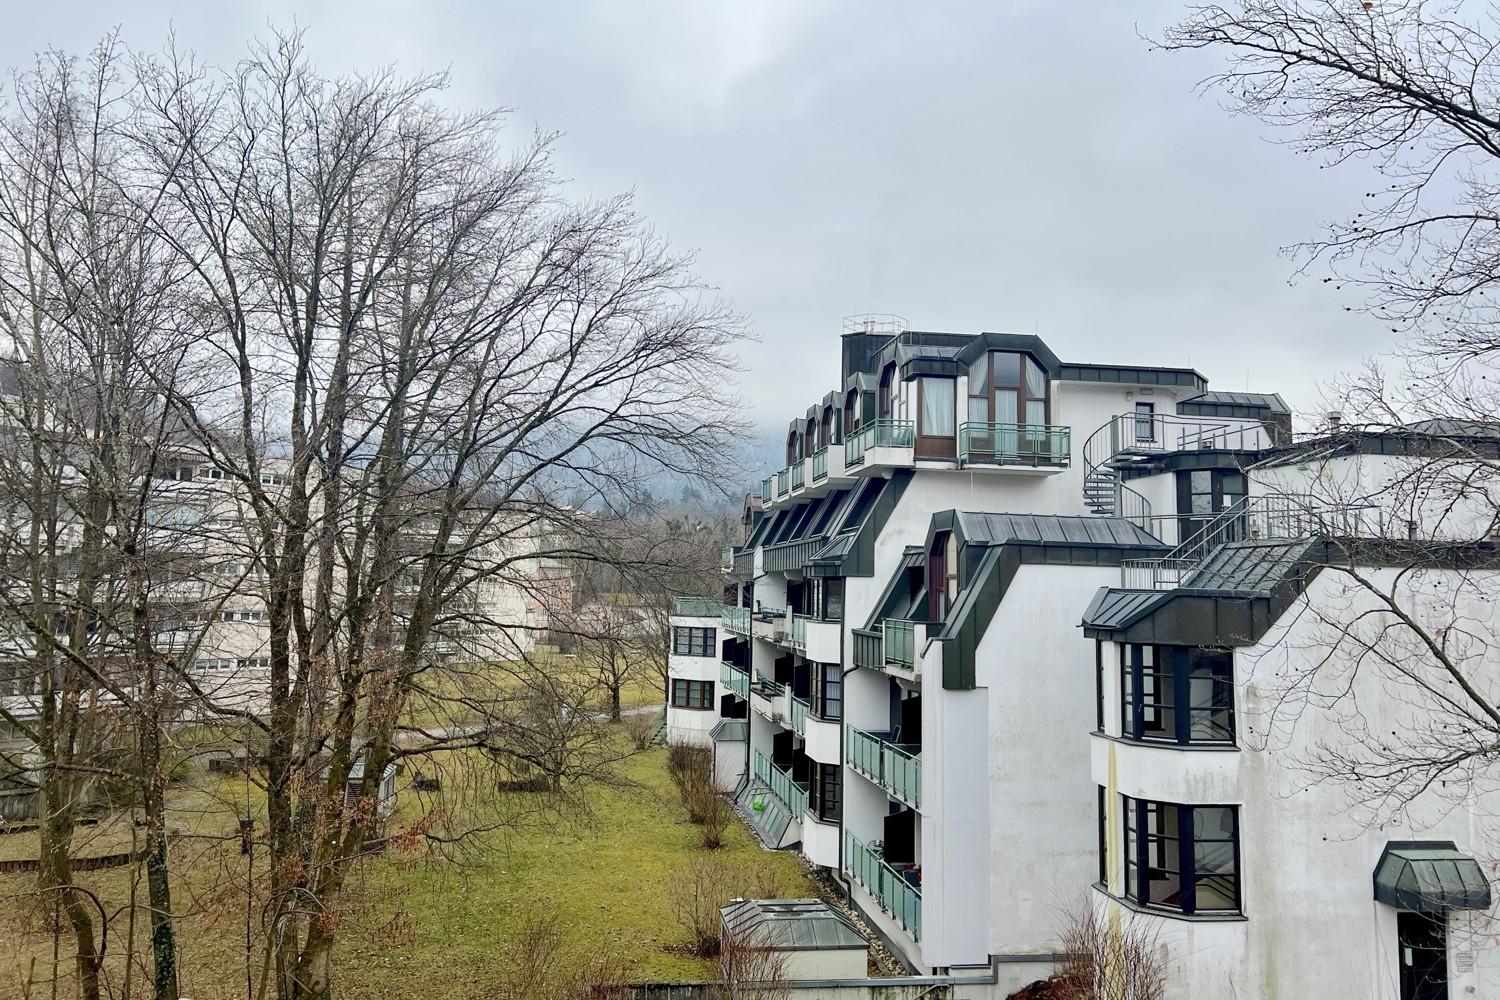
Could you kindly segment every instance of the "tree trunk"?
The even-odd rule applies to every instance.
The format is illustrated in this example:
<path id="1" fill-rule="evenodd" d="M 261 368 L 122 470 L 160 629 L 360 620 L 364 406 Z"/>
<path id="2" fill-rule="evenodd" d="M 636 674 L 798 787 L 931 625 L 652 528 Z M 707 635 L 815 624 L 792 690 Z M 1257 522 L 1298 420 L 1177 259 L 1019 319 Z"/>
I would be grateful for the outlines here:
<path id="1" fill-rule="evenodd" d="M 41 866 L 40 871 L 41 888 L 61 895 L 63 906 L 74 934 L 76 963 L 79 982 L 79 996 L 84 1000 L 100 1000 L 100 957 L 95 949 L 93 920 L 87 899 L 71 885 L 70 844 L 74 824 L 72 810 L 64 791 L 56 787 L 58 783 L 73 784 L 54 769 L 48 773 L 43 783 L 43 804 L 45 812 L 42 828 Z"/>
<path id="2" fill-rule="evenodd" d="M 177 952 L 172 917 L 165 801 L 165 779 L 161 766 L 160 733 L 153 700 L 142 737 L 145 772 L 146 865 L 151 921 L 155 1000 L 176 1000 L 179 995 L 177 971 Z"/>

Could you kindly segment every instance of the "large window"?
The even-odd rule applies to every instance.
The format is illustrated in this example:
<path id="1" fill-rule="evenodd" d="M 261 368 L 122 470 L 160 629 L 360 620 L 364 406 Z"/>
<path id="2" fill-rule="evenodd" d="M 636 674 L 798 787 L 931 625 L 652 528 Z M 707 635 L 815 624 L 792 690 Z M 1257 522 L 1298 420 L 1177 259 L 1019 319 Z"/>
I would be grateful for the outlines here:
<path id="1" fill-rule="evenodd" d="M 675 626 L 673 630 L 673 652 L 677 655 L 682 655 L 708 657 L 717 655 L 716 629 L 711 627 L 689 627 Z"/>
<path id="2" fill-rule="evenodd" d="M 1141 905 L 1174 910 L 1187 914 L 1236 913 L 1240 911 L 1237 806 L 1188 806 L 1121 797 L 1124 811 L 1125 897 Z"/>
<path id="3" fill-rule="evenodd" d="M 829 823 L 839 823 L 842 817 L 841 766 L 813 762 L 808 800 L 810 810 L 818 820 Z"/>
<path id="4" fill-rule="evenodd" d="M 952 457 L 955 453 L 955 423 L 956 409 L 954 380 L 950 378 L 924 376 L 916 379 L 918 405 L 915 447 L 917 454 L 929 457 Z"/>
<path id="5" fill-rule="evenodd" d="M 838 720 L 842 718 L 842 668 L 840 664 L 813 664 L 811 675 L 811 711 L 821 718 L 829 720 Z"/>
<path id="6" fill-rule="evenodd" d="M 698 710 L 706 710 L 713 707 L 714 693 L 714 682 L 673 679 L 671 703 L 673 707 Z"/>
<path id="7" fill-rule="evenodd" d="M 1233 657 L 1231 651 L 1205 648 L 1126 644 L 1123 649 L 1121 677 L 1122 733 L 1128 738 L 1184 744 L 1233 744 L 1235 738 L 1233 710 Z"/>
<path id="8" fill-rule="evenodd" d="M 851 389 L 846 396 L 844 407 L 843 426 L 843 432 L 845 440 L 851 435 L 858 430 L 862 422 L 861 402 L 859 389 Z"/>
<path id="9" fill-rule="evenodd" d="M 886 366 L 882 371 L 879 381 L 877 399 L 877 418 L 890 418 L 893 414 L 893 408 L 896 391 L 896 367 L 893 363 Z"/>
<path id="10" fill-rule="evenodd" d="M 989 352 L 969 369 L 969 389 L 968 420 L 972 423 L 1018 424 L 1044 426 L 1048 421 L 1048 382 L 1045 370 L 1029 355 L 1012 352 Z"/>

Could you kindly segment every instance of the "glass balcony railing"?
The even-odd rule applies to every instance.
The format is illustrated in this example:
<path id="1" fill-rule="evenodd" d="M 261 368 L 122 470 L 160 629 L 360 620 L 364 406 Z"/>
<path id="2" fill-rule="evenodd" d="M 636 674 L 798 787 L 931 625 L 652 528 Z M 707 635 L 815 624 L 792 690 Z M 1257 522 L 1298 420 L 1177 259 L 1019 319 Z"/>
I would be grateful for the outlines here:
<path id="1" fill-rule="evenodd" d="M 815 452 L 811 457 L 811 478 L 814 482 L 826 478 L 828 473 L 828 449 L 825 447 Z"/>
<path id="2" fill-rule="evenodd" d="M 775 477 L 774 474 L 768 477 L 762 482 L 761 491 L 761 497 L 764 502 L 768 503 L 774 499 L 774 483 Z"/>
<path id="3" fill-rule="evenodd" d="M 789 493 L 790 469 L 784 469 L 775 474 L 776 484 L 776 496 L 779 498 L 784 497 Z"/>
<path id="4" fill-rule="evenodd" d="M 724 687 L 742 698 L 748 698 L 749 682 L 749 676 L 747 671 L 726 661 L 721 661 L 721 682 Z"/>
<path id="5" fill-rule="evenodd" d="M 872 448 L 888 447 L 911 448 L 914 443 L 914 422 L 883 418 L 864 425 L 848 437 L 845 442 L 845 466 L 854 466 L 862 463 L 867 451 Z"/>
<path id="6" fill-rule="evenodd" d="M 790 642 L 794 648 L 805 650 L 806 646 L 807 628 L 809 616 L 793 614 L 791 623 Z"/>
<path id="7" fill-rule="evenodd" d="M 846 759 L 849 765 L 885 790 L 895 798 L 915 809 L 920 809 L 921 773 L 919 748 L 906 748 L 852 726 L 846 726 Z"/>
<path id="8" fill-rule="evenodd" d="M 906 620 L 887 619 L 882 622 L 882 630 L 885 661 L 909 668 L 914 666 L 914 623 Z"/>
<path id="9" fill-rule="evenodd" d="M 725 630 L 745 635 L 749 635 L 751 627 L 750 623 L 751 613 L 749 608 L 731 607 L 726 606 L 722 610 L 720 615 L 721 625 Z"/>
<path id="10" fill-rule="evenodd" d="M 674 615 L 686 617 L 713 617 L 717 616 L 722 619 L 723 607 L 722 602 L 713 598 L 689 596 L 674 598 Z"/>
<path id="11" fill-rule="evenodd" d="M 807 808 L 807 790 L 793 780 L 789 774 L 775 765 L 760 751 L 754 751 L 754 771 L 756 778 L 766 785 L 790 812 L 794 821 L 800 821 Z"/>
<path id="12" fill-rule="evenodd" d="M 806 464 L 804 460 L 800 460 L 790 467 L 790 485 L 791 489 L 801 489 L 805 484 Z"/>
<path id="13" fill-rule="evenodd" d="M 809 701 L 792 696 L 790 718 L 792 730 L 800 736 L 805 736 L 807 716 L 811 706 Z"/>
<path id="14" fill-rule="evenodd" d="M 958 456 L 962 465 L 989 465 L 1068 466 L 1070 459 L 1070 428 L 1061 426 L 1002 423 L 971 423 L 960 424 L 958 436 Z"/>
<path id="15" fill-rule="evenodd" d="M 851 833 L 845 831 L 845 870 L 869 892 L 886 912 L 918 942 L 921 938 L 921 889 Z"/>

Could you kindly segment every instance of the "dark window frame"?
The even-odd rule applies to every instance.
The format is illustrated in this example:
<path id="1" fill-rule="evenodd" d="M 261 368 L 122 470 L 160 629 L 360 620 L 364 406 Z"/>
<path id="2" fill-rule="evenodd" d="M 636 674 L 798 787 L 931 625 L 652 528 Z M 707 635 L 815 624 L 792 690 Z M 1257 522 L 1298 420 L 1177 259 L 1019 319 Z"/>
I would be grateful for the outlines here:
<path id="1" fill-rule="evenodd" d="M 896 379 L 896 366 L 893 362 L 886 365 L 882 370 L 879 380 L 877 396 L 877 419 L 892 418 L 894 414 L 895 399 L 897 394 Z"/>
<path id="2" fill-rule="evenodd" d="M 1224 649 L 1129 643 L 1120 644 L 1120 716 L 1122 737 L 1132 740 L 1181 746 L 1234 747 L 1237 741 L 1235 713 L 1233 650 Z M 1209 697 L 1206 702 L 1200 701 L 1205 682 Z"/>
<path id="3" fill-rule="evenodd" d="M 842 790 L 842 766 L 835 764 L 825 764 L 813 761 L 808 792 L 809 811 L 820 821 L 827 823 L 841 823 L 843 799 Z"/>
<path id="4" fill-rule="evenodd" d="M 842 721 L 842 665 L 835 663 L 814 663 L 810 678 L 811 686 L 810 710 L 813 715 L 828 721 Z"/>
<path id="5" fill-rule="evenodd" d="M 1124 898 L 1141 907 L 1190 915 L 1243 915 L 1239 806 L 1232 805 L 1188 805 L 1130 798 L 1122 794 L 1120 798 L 1123 812 Z M 1228 837 L 1199 836 L 1195 828 L 1198 814 L 1226 809 L 1233 829 Z M 1232 851 L 1229 873 L 1202 868 L 1200 845 L 1229 845 Z M 1220 895 L 1229 898 L 1229 906 L 1199 906 L 1199 885 L 1206 887 L 1210 879 L 1216 879 Z M 1175 876 L 1176 892 L 1162 894 L 1155 888 L 1159 882 L 1171 887 Z M 1163 898 L 1152 898 L 1155 891 Z"/>
<path id="6" fill-rule="evenodd" d="M 684 626 L 673 626 L 673 636 L 672 651 L 674 655 L 705 657 L 719 656 L 716 627 Z"/>
<path id="7" fill-rule="evenodd" d="M 701 681 L 673 678 L 671 704 L 675 708 L 702 711 L 715 709 L 715 682 L 710 680 Z"/>

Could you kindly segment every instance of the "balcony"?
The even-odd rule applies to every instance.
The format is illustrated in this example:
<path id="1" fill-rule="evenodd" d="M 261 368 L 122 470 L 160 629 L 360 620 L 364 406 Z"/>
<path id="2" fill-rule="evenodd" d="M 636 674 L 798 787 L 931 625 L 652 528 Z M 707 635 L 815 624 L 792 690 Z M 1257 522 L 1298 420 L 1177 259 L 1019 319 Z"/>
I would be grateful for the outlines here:
<path id="1" fill-rule="evenodd" d="M 757 676 L 750 686 L 750 702 L 755 711 L 774 723 L 783 724 L 790 713 L 788 690 L 785 684 L 763 676 Z"/>
<path id="2" fill-rule="evenodd" d="M 920 809 L 921 766 L 918 746 L 903 746 L 892 743 L 878 735 L 869 733 L 850 725 L 846 727 L 846 760 L 851 767 L 882 788 L 894 798 L 915 809 Z"/>
<path id="3" fill-rule="evenodd" d="M 805 485 L 806 465 L 804 460 L 799 460 L 791 466 L 789 470 L 790 476 L 790 486 L 791 490 L 799 490 Z"/>
<path id="4" fill-rule="evenodd" d="M 853 660 L 856 666 L 915 675 L 917 671 L 916 654 L 919 643 L 916 627 L 921 623 L 896 619 L 886 619 L 869 629 L 852 629 Z"/>
<path id="5" fill-rule="evenodd" d="M 965 423 L 960 425 L 958 435 L 958 457 L 961 466 L 1019 466 L 1031 468 L 1048 467 L 1059 471 L 1070 464 L 1070 428 L 1062 426 L 1003 423 Z"/>
<path id="6" fill-rule="evenodd" d="M 806 811 L 808 794 L 806 787 L 794 781 L 788 773 L 775 765 L 760 751 L 754 751 L 754 776 L 763 783 L 791 814 L 794 820 L 799 822 Z"/>
<path id="7" fill-rule="evenodd" d="M 844 444 L 846 468 L 864 464 L 871 452 L 877 449 L 904 449 L 908 451 L 913 448 L 915 439 L 914 421 L 881 418 L 866 424 L 848 436 Z M 913 457 L 909 454 L 882 464 L 909 464 Z"/>
<path id="8" fill-rule="evenodd" d="M 813 454 L 810 461 L 811 465 L 811 479 L 814 483 L 826 479 L 828 473 L 828 449 L 824 447 Z"/>
<path id="9" fill-rule="evenodd" d="M 725 661 L 721 661 L 721 673 L 720 678 L 722 686 L 736 694 L 743 699 L 748 699 L 749 683 L 749 676 L 747 670 Z"/>
<path id="10" fill-rule="evenodd" d="M 747 636 L 750 634 L 751 628 L 750 622 L 751 616 L 750 608 L 726 607 L 722 609 L 720 616 L 721 627 L 727 631 Z"/>
<path id="11" fill-rule="evenodd" d="M 736 551 L 734 546 L 724 546 L 721 551 L 721 571 L 725 573 L 731 573 L 734 568 L 734 562 Z"/>
<path id="12" fill-rule="evenodd" d="M 784 498 L 788 495 L 790 488 L 790 469 L 783 469 L 774 475 L 777 500 Z"/>
<path id="13" fill-rule="evenodd" d="M 774 501 L 775 497 L 774 489 L 776 476 L 773 474 L 762 481 L 761 494 L 763 505 L 768 506 Z"/>
<path id="14" fill-rule="evenodd" d="M 793 648 L 800 651 L 805 651 L 807 642 L 807 631 L 809 616 L 794 614 L 791 621 L 790 643 Z"/>
<path id="15" fill-rule="evenodd" d="M 810 709 L 810 701 L 792 696 L 791 701 L 790 719 L 792 731 L 805 738 L 806 732 L 807 717 Z"/>
<path id="16" fill-rule="evenodd" d="M 883 910 L 891 915 L 899 925 L 917 941 L 921 940 L 921 890 L 849 831 L 845 831 L 845 870 L 871 894 Z"/>

